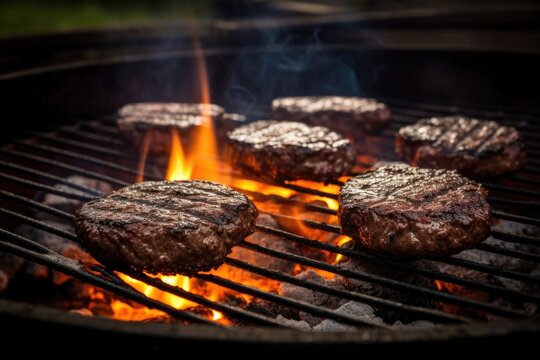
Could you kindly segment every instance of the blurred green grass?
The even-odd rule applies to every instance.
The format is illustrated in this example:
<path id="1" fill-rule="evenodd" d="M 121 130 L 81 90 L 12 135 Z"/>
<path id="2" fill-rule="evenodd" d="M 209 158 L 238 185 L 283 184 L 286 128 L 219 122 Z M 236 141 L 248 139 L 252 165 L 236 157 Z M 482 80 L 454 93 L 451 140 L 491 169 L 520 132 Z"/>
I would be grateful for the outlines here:
<path id="1" fill-rule="evenodd" d="M 179 23 L 186 20 L 201 20 L 209 17 L 210 1 L 204 0 L 181 1 L 163 0 L 148 1 L 138 0 L 84 0 L 80 1 L 58 0 L 41 1 L 37 0 L 0 0 L 0 36 L 6 36 L 92 28 L 114 26 L 139 25 L 147 25 L 163 23 Z"/>

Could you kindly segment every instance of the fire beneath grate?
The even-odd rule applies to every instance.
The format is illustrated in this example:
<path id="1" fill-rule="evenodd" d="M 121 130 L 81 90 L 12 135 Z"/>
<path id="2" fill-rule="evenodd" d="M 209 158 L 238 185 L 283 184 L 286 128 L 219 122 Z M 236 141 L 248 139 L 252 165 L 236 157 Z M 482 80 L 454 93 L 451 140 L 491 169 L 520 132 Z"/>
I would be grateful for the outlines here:
<path id="1" fill-rule="evenodd" d="M 346 177 L 327 185 L 304 181 L 270 184 L 239 176 L 221 161 L 211 139 L 215 131 L 210 127 L 202 127 L 194 147 L 183 149 L 178 134 L 174 135 L 171 159 L 159 159 L 133 154 L 123 141 L 110 117 L 31 134 L 0 149 L 1 209 L 0 249 L 4 251 L 0 274 L 5 297 L 45 303 L 66 308 L 88 316 L 97 315 L 135 321 L 165 321 L 222 325 L 267 325 L 305 329 L 332 330 L 364 326 L 395 328 L 430 326 L 448 323 L 536 317 L 538 312 L 540 276 L 539 198 L 540 168 L 538 139 L 540 130 L 533 114 L 506 112 L 387 101 L 394 114 L 391 127 L 378 136 L 369 137 L 359 146 L 361 154 L 351 176 L 373 167 L 378 160 L 392 161 L 394 133 L 399 127 L 428 116 L 455 113 L 494 119 L 517 127 L 524 135 L 529 156 L 528 166 L 517 174 L 485 182 L 495 220 L 491 237 L 477 248 L 451 257 L 410 262 L 388 260 L 353 248 L 348 238 L 341 235 L 337 221 L 337 194 Z M 237 246 L 219 269 L 188 278 L 183 276 L 151 276 L 128 269 L 111 269 L 97 264 L 76 245 L 78 241 L 71 226 L 74 212 L 81 203 L 136 181 L 162 179 L 203 178 L 219 181 L 247 194 L 261 211 L 256 233 Z M 48 280 L 54 290 L 47 295 L 43 285 L 29 291 L 37 283 L 42 284 Z"/>

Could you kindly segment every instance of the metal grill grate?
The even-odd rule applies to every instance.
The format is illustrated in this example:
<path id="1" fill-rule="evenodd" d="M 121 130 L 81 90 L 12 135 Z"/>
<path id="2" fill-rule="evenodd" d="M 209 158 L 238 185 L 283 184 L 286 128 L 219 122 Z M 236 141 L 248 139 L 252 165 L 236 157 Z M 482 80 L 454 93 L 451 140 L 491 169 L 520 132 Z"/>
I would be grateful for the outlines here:
<path id="1" fill-rule="evenodd" d="M 0 211 L 2 217 L 78 242 L 76 235 L 28 216 L 28 208 L 40 210 L 69 222 L 73 220 L 73 215 L 33 200 L 36 190 L 86 202 L 102 194 L 97 190 L 69 182 L 65 177 L 75 174 L 109 183 L 115 188 L 125 186 L 135 181 L 138 157 L 125 151 L 128 147 L 123 142 L 109 117 L 98 120 L 78 123 L 70 126 L 29 133 L 27 138 L 9 139 L 8 144 L 0 149 L 0 196 L 4 199 Z M 391 127 L 369 144 L 387 155 L 393 153 L 394 133 L 399 127 L 429 116 L 458 113 L 492 119 L 517 127 L 524 135 L 529 156 L 529 163 L 520 173 L 484 183 L 490 194 L 489 198 L 495 218 L 535 226 L 539 226 L 540 148 L 537 141 L 540 137 L 540 125 L 535 114 L 516 111 L 493 111 L 467 107 L 449 107 L 438 105 L 400 102 L 387 100 L 394 113 Z M 149 307 L 158 309 L 186 322 L 221 325 L 191 312 L 177 309 L 147 297 L 121 281 L 113 271 L 102 266 L 85 267 L 78 262 L 67 258 L 29 239 L 11 232 L 7 227 L 0 230 L 0 250 L 15 254 Z M 244 249 L 348 278 L 360 280 L 454 306 L 483 312 L 507 319 L 527 318 L 535 316 L 511 306 L 476 300 L 383 276 L 350 269 L 308 257 L 262 246 L 247 240 L 240 244 Z M 502 286 L 461 277 L 431 269 L 420 268 L 410 264 L 381 258 L 364 252 L 319 241 L 280 229 L 258 225 L 257 232 L 271 235 L 315 249 L 343 255 L 349 258 L 373 262 L 393 270 L 414 274 L 433 280 L 438 280 L 499 296 L 510 302 L 525 302 L 540 305 L 539 293 L 519 291 Z M 327 286 L 230 257 L 224 262 L 229 266 L 274 280 L 289 283 L 318 292 L 345 299 L 364 303 L 374 307 L 440 323 L 461 323 L 479 320 L 475 317 L 451 314 L 441 310 L 409 305 L 379 297 Z M 391 327 L 353 316 L 337 313 L 331 309 L 241 284 L 219 276 L 207 274 L 196 274 L 197 279 L 344 324 L 358 326 Z M 115 269 L 155 287 L 226 315 L 243 323 L 284 327 L 290 325 L 241 307 L 215 302 L 130 269 Z M 518 281 L 525 284 L 540 285 L 540 278 L 529 274 L 453 257 L 432 260 L 433 261 Z M 306 211 L 335 216 L 336 211 L 314 204 L 303 204 L 297 200 L 250 191 L 243 192 L 257 200 L 300 206 Z M 539 263 L 540 254 L 485 244 L 480 244 L 478 250 Z M 493 229 L 492 236 L 502 241 L 536 246 L 540 245 L 540 237 Z M 287 188 L 301 194 L 309 194 L 335 199 L 337 195 L 293 184 L 271 184 Z M 327 232 L 339 234 L 339 226 L 311 220 L 302 220 L 305 226 Z M 362 158 L 353 170 L 355 174 L 362 172 L 374 164 Z M 269 213 L 274 217 L 287 220 L 295 219 L 286 214 Z M 58 183 L 65 185 L 67 189 L 61 189 L 51 186 Z M 145 179 L 157 179 L 150 174 L 145 174 Z"/>

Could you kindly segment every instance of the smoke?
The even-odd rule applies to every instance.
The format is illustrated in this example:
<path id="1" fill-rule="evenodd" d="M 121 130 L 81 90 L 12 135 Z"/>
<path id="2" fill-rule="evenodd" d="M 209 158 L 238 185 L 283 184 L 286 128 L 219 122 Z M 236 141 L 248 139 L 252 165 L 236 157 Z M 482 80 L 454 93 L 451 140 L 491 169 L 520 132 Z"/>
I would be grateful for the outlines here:
<path id="1" fill-rule="evenodd" d="M 228 109 L 257 117 L 265 116 L 270 106 L 272 99 L 282 96 L 325 95 L 360 96 L 364 95 L 364 91 L 360 85 L 354 69 L 354 62 L 351 55 L 328 51 L 324 46 L 321 40 L 319 31 L 293 33 L 289 30 L 273 29 L 260 30 L 260 37 L 263 43 L 263 48 L 245 48 L 233 62 L 229 69 L 229 74 L 222 101 L 223 105 Z"/>

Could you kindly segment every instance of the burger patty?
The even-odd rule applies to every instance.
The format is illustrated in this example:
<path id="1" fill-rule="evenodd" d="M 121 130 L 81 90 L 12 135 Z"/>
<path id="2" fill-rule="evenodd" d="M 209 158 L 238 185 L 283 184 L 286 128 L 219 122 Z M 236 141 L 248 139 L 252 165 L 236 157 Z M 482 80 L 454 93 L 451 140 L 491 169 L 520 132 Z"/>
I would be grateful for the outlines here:
<path id="1" fill-rule="evenodd" d="M 519 133 L 515 128 L 502 126 L 493 121 L 485 121 L 459 116 L 437 117 L 420 120 L 416 124 L 404 127 L 399 130 L 396 141 L 396 149 L 398 156 L 413 165 L 422 167 L 435 168 L 454 169 L 464 175 L 476 178 L 494 176 L 518 170 L 526 163 L 526 153 Z"/>
<path id="2" fill-rule="evenodd" d="M 224 109 L 216 105 L 210 104 L 176 103 L 134 103 L 122 107 L 118 112 L 117 126 L 122 134 L 130 141 L 140 148 L 142 148 L 145 141 L 145 136 L 150 136 L 147 140 L 148 146 L 148 151 L 153 154 L 166 154 L 170 151 L 171 137 L 171 129 L 178 129 L 182 135 L 184 139 L 189 138 L 193 129 L 203 124 L 206 118 L 210 117 L 215 121 L 220 121 L 224 114 Z"/>
<path id="3" fill-rule="evenodd" d="M 317 126 L 324 126 L 340 133 L 350 135 L 356 139 L 361 138 L 362 134 L 374 132 L 383 128 L 389 123 L 392 114 L 385 104 L 378 102 L 374 99 L 354 97 L 322 96 L 320 97 L 291 97 L 275 99 L 272 103 L 271 115 L 274 119 L 283 120 L 298 121 Z"/>
<path id="4" fill-rule="evenodd" d="M 238 128 L 229 133 L 229 142 L 225 155 L 235 168 L 239 169 L 243 174 L 273 181 L 278 181 L 304 179 L 323 182 L 327 182 L 347 173 L 352 167 L 355 161 L 355 151 L 349 141 L 338 134 L 326 128 L 318 126 L 314 127 L 298 122 L 282 122 L 271 120 L 262 120 Z"/>
<path id="5" fill-rule="evenodd" d="M 360 246 L 391 257 L 412 259 L 424 257 L 438 257 L 453 254 L 472 247 L 483 241 L 490 234 L 490 221 L 491 211 L 486 199 L 487 191 L 479 184 L 459 175 L 455 171 L 416 168 L 405 165 L 390 165 L 378 168 L 356 177 L 347 182 L 340 191 L 338 216 L 343 233 L 351 237 Z"/>
<path id="6" fill-rule="evenodd" d="M 258 212 L 255 206 L 246 196 L 220 184 L 208 181 L 161 181 L 139 183 L 115 191 L 102 198 L 88 202 L 77 211 L 75 222 L 76 233 L 83 244 L 96 259 L 109 263 L 132 267 L 154 273 L 171 274 L 183 273 L 188 274 L 200 271 L 207 271 L 220 265 L 233 246 L 254 231 Z"/>

